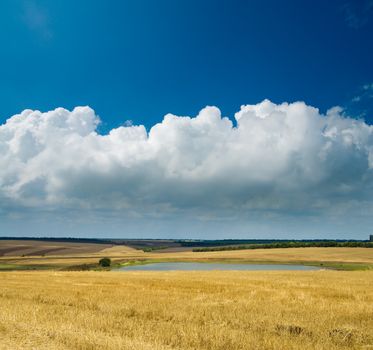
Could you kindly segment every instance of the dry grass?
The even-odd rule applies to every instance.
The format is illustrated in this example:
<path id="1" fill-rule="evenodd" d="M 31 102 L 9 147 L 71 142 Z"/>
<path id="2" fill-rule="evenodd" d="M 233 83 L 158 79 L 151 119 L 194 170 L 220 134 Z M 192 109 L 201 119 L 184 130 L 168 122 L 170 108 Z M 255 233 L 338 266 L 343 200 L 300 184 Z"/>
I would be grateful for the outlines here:
<path id="1" fill-rule="evenodd" d="M 370 263 L 373 264 L 373 249 L 369 248 L 346 248 L 332 247 L 328 248 L 312 247 L 310 248 L 291 248 L 242 250 L 222 251 L 204 252 L 191 252 L 193 251 L 170 253 L 158 253 L 160 252 L 149 253 L 145 256 L 150 256 L 157 259 L 170 258 L 189 260 L 197 259 L 202 260 L 220 259 L 256 261 L 292 262 L 302 261 L 307 262 L 317 261 L 334 262 Z"/>
<path id="2" fill-rule="evenodd" d="M 180 349 L 222 350 L 239 349 L 373 349 L 373 271 L 348 272 L 324 271 L 266 272 L 262 271 L 218 272 L 69 272 L 39 271 L 35 272 L 0 272 L 0 349 L 131 349 L 135 350 Z"/>

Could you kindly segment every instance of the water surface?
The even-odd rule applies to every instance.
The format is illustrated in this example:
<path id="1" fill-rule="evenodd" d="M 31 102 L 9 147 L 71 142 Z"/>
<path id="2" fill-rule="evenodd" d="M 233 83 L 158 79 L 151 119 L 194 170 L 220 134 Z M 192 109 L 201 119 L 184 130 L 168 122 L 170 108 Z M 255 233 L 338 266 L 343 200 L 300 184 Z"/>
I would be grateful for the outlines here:
<path id="1" fill-rule="evenodd" d="M 184 262 L 165 262 L 163 263 L 152 263 L 140 265 L 124 266 L 114 270 L 117 271 L 173 271 L 177 270 L 184 271 L 199 271 L 222 270 L 267 270 L 319 270 L 319 268 L 314 266 L 294 265 L 268 264 L 244 264 L 222 263 L 206 263 Z"/>

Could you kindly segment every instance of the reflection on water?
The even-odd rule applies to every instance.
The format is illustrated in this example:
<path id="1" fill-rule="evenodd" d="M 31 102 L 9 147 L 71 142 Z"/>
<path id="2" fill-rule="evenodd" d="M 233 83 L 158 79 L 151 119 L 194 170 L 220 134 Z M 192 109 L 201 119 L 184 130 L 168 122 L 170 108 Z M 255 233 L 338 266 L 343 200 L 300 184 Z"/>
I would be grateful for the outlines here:
<path id="1" fill-rule="evenodd" d="M 298 265 L 289 265 L 267 264 L 241 264 L 219 263 L 215 263 L 173 262 L 166 262 L 164 263 L 153 263 L 141 265 L 125 266 L 114 270 L 117 271 L 171 271 L 175 270 L 188 271 L 197 271 L 220 270 L 289 270 L 318 270 L 318 267 Z"/>

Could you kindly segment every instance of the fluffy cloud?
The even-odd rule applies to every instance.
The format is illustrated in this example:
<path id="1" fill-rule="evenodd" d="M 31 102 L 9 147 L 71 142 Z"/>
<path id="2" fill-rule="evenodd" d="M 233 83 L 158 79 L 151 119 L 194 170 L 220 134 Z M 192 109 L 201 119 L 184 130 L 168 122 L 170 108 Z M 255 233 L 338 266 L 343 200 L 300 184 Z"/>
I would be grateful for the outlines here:
<path id="1" fill-rule="evenodd" d="M 100 119 L 90 107 L 78 107 L 71 111 L 61 108 L 45 113 L 27 110 L 10 118 L 0 128 L 0 216 L 28 209 L 61 213 L 69 210 L 86 211 L 109 211 L 124 218 L 168 218 L 172 220 L 194 216 L 205 222 L 235 218 L 238 224 L 260 213 L 267 221 L 272 217 L 293 217 L 301 215 L 342 217 L 347 213 L 353 215 L 370 214 L 373 181 L 373 127 L 362 121 L 343 116 L 341 109 L 333 108 L 325 115 L 320 114 L 319 110 L 302 102 L 275 104 L 267 100 L 259 104 L 242 106 L 235 116 L 236 126 L 215 107 L 205 107 L 195 118 L 166 115 L 161 123 L 155 125 L 147 132 L 144 126 L 129 125 L 111 130 L 106 136 L 96 132 Z"/>

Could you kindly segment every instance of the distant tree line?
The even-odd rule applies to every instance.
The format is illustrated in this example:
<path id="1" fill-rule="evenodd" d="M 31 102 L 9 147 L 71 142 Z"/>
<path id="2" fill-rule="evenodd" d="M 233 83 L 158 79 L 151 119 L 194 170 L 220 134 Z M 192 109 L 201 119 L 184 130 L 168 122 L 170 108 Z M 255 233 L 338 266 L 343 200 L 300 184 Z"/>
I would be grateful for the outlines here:
<path id="1" fill-rule="evenodd" d="M 181 240 L 175 241 L 184 247 L 208 247 L 227 246 L 248 245 L 263 244 L 286 243 L 292 243 L 296 242 L 305 243 L 323 243 L 330 244 L 330 242 L 339 242 L 343 243 L 348 242 L 369 242 L 366 240 L 356 240 L 338 239 L 334 240 L 326 239 L 306 239 L 302 240 L 276 239 L 222 239 L 218 240 Z"/>
<path id="2" fill-rule="evenodd" d="M 209 247 L 197 248 L 193 249 L 193 252 L 222 251 L 233 250 L 260 249 L 286 248 L 296 248 L 319 247 L 354 247 L 373 248 L 373 242 L 361 241 L 289 241 L 285 242 L 278 242 L 258 244 L 233 245 L 227 246 L 221 246 Z"/>

